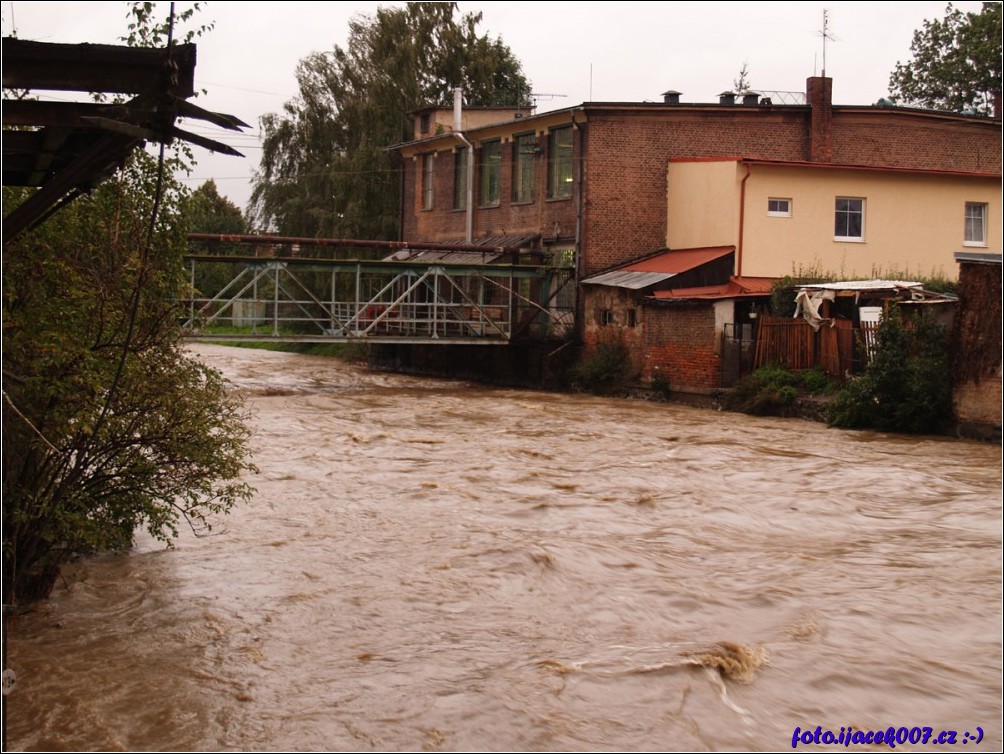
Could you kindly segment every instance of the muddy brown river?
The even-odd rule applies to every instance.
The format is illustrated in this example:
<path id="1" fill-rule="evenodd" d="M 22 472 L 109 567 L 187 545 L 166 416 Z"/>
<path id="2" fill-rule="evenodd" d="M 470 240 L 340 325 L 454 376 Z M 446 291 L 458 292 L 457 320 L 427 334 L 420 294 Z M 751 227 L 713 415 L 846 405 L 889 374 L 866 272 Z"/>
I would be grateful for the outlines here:
<path id="1" fill-rule="evenodd" d="M 257 497 L 218 523 L 214 537 L 184 536 L 172 550 L 144 538 L 132 552 L 84 561 L 71 567 L 50 601 L 15 620 L 7 647 L 19 683 L 6 701 L 9 746 L 21 750 L 773 750 L 806 749 L 885 750 L 859 741 L 876 731 L 902 739 L 895 750 L 999 751 L 1002 745 L 1001 449 L 975 442 L 831 430 L 815 423 L 755 418 L 667 404 L 514 390 L 372 372 L 329 359 L 201 345 L 196 351 L 233 380 L 254 410 Z M 824 742 L 849 730 L 863 736 L 846 747 Z"/>

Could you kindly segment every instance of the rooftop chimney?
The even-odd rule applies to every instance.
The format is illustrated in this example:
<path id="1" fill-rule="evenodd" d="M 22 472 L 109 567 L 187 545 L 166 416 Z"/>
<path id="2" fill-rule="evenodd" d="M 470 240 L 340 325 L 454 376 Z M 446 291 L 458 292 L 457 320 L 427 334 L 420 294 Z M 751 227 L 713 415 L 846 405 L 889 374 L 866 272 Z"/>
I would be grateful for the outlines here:
<path id="1" fill-rule="evenodd" d="M 462 125 L 462 106 L 463 96 L 461 87 L 456 87 L 454 90 L 454 100 L 453 109 L 454 121 L 453 130 L 456 132 L 460 132 L 463 130 Z"/>
<path id="2" fill-rule="evenodd" d="M 675 105 L 680 105 L 680 100 L 681 92 L 674 90 L 668 90 L 662 94 L 664 100 L 664 104 Z"/>
<path id="3" fill-rule="evenodd" d="M 832 121 L 832 79 L 827 77 L 809 77 L 806 84 L 806 100 L 811 109 L 809 158 L 811 162 L 831 163 L 833 158 L 831 129 Z"/>
<path id="4" fill-rule="evenodd" d="M 755 92 L 744 92 L 742 96 L 742 104 L 745 106 L 757 106 L 759 98 L 759 94 Z"/>
<path id="5" fill-rule="evenodd" d="M 735 93 L 731 91 L 725 91 L 719 94 L 719 100 L 720 104 L 725 105 L 735 105 Z"/>

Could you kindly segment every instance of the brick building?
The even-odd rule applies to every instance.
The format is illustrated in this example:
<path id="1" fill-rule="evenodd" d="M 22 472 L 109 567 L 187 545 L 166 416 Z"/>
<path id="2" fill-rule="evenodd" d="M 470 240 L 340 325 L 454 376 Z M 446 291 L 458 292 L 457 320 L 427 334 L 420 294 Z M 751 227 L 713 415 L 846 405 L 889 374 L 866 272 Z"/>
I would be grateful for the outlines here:
<path id="1" fill-rule="evenodd" d="M 749 297 L 763 294 L 762 277 L 778 276 L 778 262 L 788 253 L 769 242 L 780 226 L 763 226 L 759 217 L 794 212 L 796 219 L 835 178 L 844 181 L 818 214 L 826 228 L 824 244 L 791 233 L 785 242 L 808 253 L 824 269 L 845 270 L 848 249 L 856 250 L 855 267 L 900 265 L 920 252 L 954 276 L 953 252 L 971 239 L 991 251 L 1000 251 L 1001 120 L 905 108 L 832 105 L 830 78 L 808 78 L 805 105 L 775 105 L 754 95 L 727 97 L 714 104 L 683 104 L 673 92 L 660 103 L 590 103 L 542 114 L 472 108 L 460 112 L 431 108 L 415 115 L 415 140 L 396 147 L 403 159 L 402 239 L 453 242 L 492 238 L 495 245 L 515 244 L 551 264 L 574 264 L 578 286 L 578 328 L 588 347 L 617 330 L 634 345 L 639 377 L 650 378 L 658 372 L 683 389 L 717 387 L 721 353 L 715 342 L 726 324 L 741 328 Z M 691 305 L 664 289 L 686 289 L 675 251 L 721 246 L 731 252 L 731 268 L 715 267 L 715 277 L 698 280 Z M 927 204 L 902 216 L 898 226 L 910 228 L 909 238 L 897 239 L 893 230 L 865 239 L 863 229 L 897 228 L 895 220 L 879 223 L 885 200 L 866 198 L 874 183 L 887 196 L 909 195 L 915 187 L 926 186 Z M 595 278 L 665 252 L 666 277 L 652 285 L 618 286 Z M 776 182 L 790 177 L 824 186 L 796 196 L 765 194 L 768 177 Z M 946 237 L 926 230 L 958 225 L 957 243 L 946 245 Z M 835 223 L 845 222 L 846 238 L 829 234 Z M 954 186 L 950 201 L 938 202 L 947 184 Z M 724 181 L 710 163 L 731 171 Z"/>

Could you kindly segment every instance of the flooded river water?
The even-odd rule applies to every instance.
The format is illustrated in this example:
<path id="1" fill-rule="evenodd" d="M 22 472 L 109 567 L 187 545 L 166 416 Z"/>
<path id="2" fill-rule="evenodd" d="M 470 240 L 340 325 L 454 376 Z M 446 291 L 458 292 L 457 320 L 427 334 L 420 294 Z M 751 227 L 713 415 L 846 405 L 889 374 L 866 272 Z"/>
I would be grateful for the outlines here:
<path id="1" fill-rule="evenodd" d="M 914 729 L 957 731 L 957 750 L 1001 749 L 1001 448 L 965 441 L 840 431 L 797 420 L 760 419 L 668 404 L 510 390 L 373 372 L 328 359 L 200 345 L 197 352 L 232 379 L 254 410 L 257 497 L 218 524 L 215 537 L 183 537 L 172 550 L 144 539 L 133 552 L 76 563 L 49 602 L 15 620 L 7 649 L 19 683 L 7 702 L 9 744 L 13 749 L 202 750 L 790 750 L 794 731 Z"/>

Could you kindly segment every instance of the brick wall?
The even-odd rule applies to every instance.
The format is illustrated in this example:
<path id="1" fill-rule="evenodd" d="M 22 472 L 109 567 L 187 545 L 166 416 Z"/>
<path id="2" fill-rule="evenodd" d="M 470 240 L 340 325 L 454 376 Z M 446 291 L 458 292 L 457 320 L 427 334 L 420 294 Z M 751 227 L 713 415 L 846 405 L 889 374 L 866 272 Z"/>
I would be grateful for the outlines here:
<path id="1" fill-rule="evenodd" d="M 628 381 L 637 379 L 642 373 L 644 362 L 644 324 L 642 318 L 643 308 L 633 291 L 615 287 L 590 285 L 583 287 L 583 340 L 587 353 L 601 343 L 613 344 L 620 343 L 626 346 L 630 355 L 630 367 L 625 377 Z M 603 310 L 610 312 L 610 322 L 605 324 L 600 319 Z M 630 316 L 634 316 L 634 323 L 631 322 Z"/>
<path id="2" fill-rule="evenodd" d="M 702 302 L 688 305 L 663 306 L 651 305 L 644 307 L 644 346 L 642 378 L 645 382 L 660 377 L 668 382 L 672 391 L 705 392 L 721 386 L 721 362 L 715 348 L 718 333 L 715 326 L 714 307 L 712 303 Z"/>
<path id="3" fill-rule="evenodd" d="M 875 116 L 873 111 L 868 118 L 852 111 L 842 112 L 838 110 L 833 117 L 832 149 L 834 163 L 914 168 L 925 169 L 1001 173 L 1001 127 L 989 121 L 976 127 L 949 121 L 942 118 L 918 116 L 913 118 Z"/>
<path id="4" fill-rule="evenodd" d="M 508 235 L 539 234 L 545 238 L 574 239 L 577 208 L 576 197 L 560 200 L 547 200 L 547 137 L 542 135 L 539 140 L 543 151 L 534 156 L 535 200 L 529 203 L 512 202 L 513 180 L 513 142 L 504 142 L 501 149 L 500 200 L 497 206 L 483 206 L 479 205 L 480 175 L 476 161 L 474 175 L 474 200 L 473 239 Z M 453 209 L 454 183 L 454 153 L 448 150 L 436 153 L 433 210 L 424 210 L 422 204 L 422 155 L 404 160 L 405 211 L 402 238 L 407 240 L 463 242 L 466 228 L 466 211 Z M 574 149 L 578 151 L 578 138 L 576 134 Z"/>
<path id="5" fill-rule="evenodd" d="M 766 112 L 738 107 L 712 111 L 680 111 L 669 118 L 665 110 L 632 111 L 628 110 L 590 112 L 586 148 L 586 171 L 587 175 L 584 228 L 584 272 L 588 275 L 666 246 L 666 176 L 668 159 L 681 157 L 738 156 L 786 160 L 804 160 L 808 158 L 808 138 L 804 111 Z"/>

